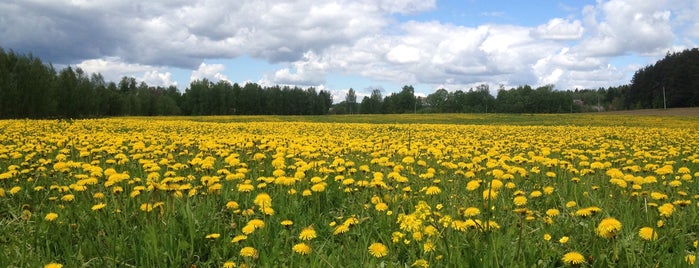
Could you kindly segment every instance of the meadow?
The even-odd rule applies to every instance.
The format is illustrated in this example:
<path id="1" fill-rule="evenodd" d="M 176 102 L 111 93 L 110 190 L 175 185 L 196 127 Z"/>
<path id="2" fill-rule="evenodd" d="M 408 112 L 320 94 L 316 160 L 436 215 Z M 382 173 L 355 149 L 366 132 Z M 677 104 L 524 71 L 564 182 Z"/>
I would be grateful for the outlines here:
<path id="1" fill-rule="evenodd" d="M 133 117 L 84 120 L 0 120 L 0 266 L 10 267 L 695 267 L 699 234 L 699 117 L 574 114 L 570 115 L 439 115 L 188 117 Z"/>

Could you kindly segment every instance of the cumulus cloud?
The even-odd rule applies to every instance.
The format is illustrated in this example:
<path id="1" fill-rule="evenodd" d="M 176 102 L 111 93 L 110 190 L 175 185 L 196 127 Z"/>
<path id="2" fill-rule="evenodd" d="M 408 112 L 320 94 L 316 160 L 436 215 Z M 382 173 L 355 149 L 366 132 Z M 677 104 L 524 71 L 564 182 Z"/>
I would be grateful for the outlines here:
<path id="1" fill-rule="evenodd" d="M 632 52 L 644 54 L 655 53 L 672 45 L 674 35 L 671 25 L 670 17 L 671 13 L 668 9 L 664 8 L 662 1 L 618 0 L 613 0 L 601 3 L 598 7 L 587 6 L 584 10 L 585 20 L 591 31 L 591 36 L 583 41 L 578 48 L 582 53 L 593 56 L 617 56 Z"/>
<path id="2" fill-rule="evenodd" d="M 123 77 L 133 77 L 140 81 L 145 81 L 147 84 L 155 86 L 168 86 L 173 85 L 177 86 L 177 82 L 173 80 L 172 74 L 168 71 L 164 71 L 165 67 L 158 67 L 147 65 L 127 63 L 116 57 L 108 57 L 104 58 L 101 58 L 85 60 L 75 65 L 88 73 L 99 73 L 103 75 L 107 81 L 118 81 Z"/>
<path id="3" fill-rule="evenodd" d="M 242 0 L 238 1 L 212 0 L 199 1 L 173 0 L 140 1 L 132 0 L 78 1 L 66 0 L 48 1 L 31 0 L 0 2 L 0 46 L 30 53 L 56 64 L 76 64 L 87 71 L 104 73 L 105 77 L 127 75 L 165 85 L 172 84 L 172 75 L 166 68 L 180 68 L 192 71 L 190 79 L 228 80 L 224 65 L 202 63 L 209 59 L 224 59 L 244 56 L 279 64 L 281 68 L 260 75 L 260 83 L 323 87 L 329 74 L 350 75 L 398 84 L 449 85 L 468 88 L 483 83 L 506 86 L 556 84 L 557 88 L 586 87 L 624 83 L 629 70 L 608 64 L 617 56 L 630 54 L 661 58 L 666 51 L 695 46 L 699 37 L 699 17 L 694 14 L 699 7 L 699 2 L 692 0 L 663 1 L 619 0 L 599 1 L 582 9 L 562 7 L 570 15 L 564 18 L 550 18 L 546 23 L 535 26 L 492 24 L 465 26 L 439 21 L 402 21 L 398 19 L 438 8 L 435 0 L 343 0 L 325 1 L 303 0 Z"/>
<path id="4" fill-rule="evenodd" d="M 198 69 L 193 71 L 190 77 L 190 82 L 203 79 L 207 79 L 213 82 L 222 81 L 220 80 L 226 81 L 230 81 L 227 76 L 221 73 L 225 70 L 225 66 L 222 64 L 211 64 L 201 63 L 198 68 Z"/>
<path id="5" fill-rule="evenodd" d="M 584 32 L 584 28 L 579 20 L 570 21 L 566 19 L 556 18 L 550 20 L 547 24 L 536 27 L 532 32 L 536 37 L 544 39 L 563 40 L 576 40 L 581 38 Z"/>

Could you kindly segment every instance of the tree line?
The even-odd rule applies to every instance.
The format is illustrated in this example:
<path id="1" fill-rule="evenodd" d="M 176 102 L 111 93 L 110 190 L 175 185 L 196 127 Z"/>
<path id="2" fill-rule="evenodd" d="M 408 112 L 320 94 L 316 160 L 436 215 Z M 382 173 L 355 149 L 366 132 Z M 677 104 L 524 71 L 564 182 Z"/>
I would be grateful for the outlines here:
<path id="1" fill-rule="evenodd" d="M 176 87 L 151 86 L 132 77 L 124 77 L 118 82 L 106 81 L 100 73 L 87 74 L 80 68 L 67 67 L 57 71 L 51 64 L 45 64 L 38 58 L 5 50 L 0 47 L 0 118 L 77 118 L 138 115 L 144 116 L 165 115 L 293 115 L 404 113 L 558 113 L 627 109 L 699 106 L 699 52 L 696 48 L 677 53 L 667 54 L 665 58 L 636 72 L 630 84 L 616 87 L 594 89 L 554 90 L 553 84 L 535 88 L 527 85 L 506 89 L 501 85 L 495 97 L 491 95 L 489 86 L 484 84 L 473 89 L 451 91 L 440 89 L 425 97 L 416 96 L 413 86 L 407 85 L 398 91 L 384 97 L 381 89 L 374 89 L 359 101 L 355 89 L 350 89 L 342 102 L 333 105 L 332 94 L 325 90 L 283 86 L 264 86 L 254 83 L 239 84 L 226 81 L 213 82 L 206 79 L 195 80 L 182 92 Z"/>
<path id="2" fill-rule="evenodd" d="M 169 115 L 222 115 L 245 114 L 314 115 L 327 114 L 332 104 L 332 95 L 327 90 L 318 90 L 314 88 L 284 87 L 277 86 L 265 87 L 255 83 L 247 83 L 243 85 L 222 81 L 215 83 L 206 79 L 193 81 L 183 93 L 176 87 L 149 86 L 146 82 L 138 82 L 132 77 L 124 77 L 118 82 L 107 82 L 100 73 L 87 74 L 80 68 L 67 67 L 58 71 L 50 64 L 45 64 L 38 58 L 28 55 L 23 55 L 0 49 L 0 118 L 78 118 L 137 115 L 142 116 Z"/>
<path id="3" fill-rule="evenodd" d="M 332 113 L 344 114 L 349 113 L 374 114 L 409 113 L 564 113 L 589 112 L 616 109 L 620 98 L 621 89 L 617 87 L 603 88 L 595 90 L 588 89 L 559 91 L 554 89 L 553 85 L 547 85 L 536 88 L 526 85 L 508 89 L 501 86 L 497 91 L 497 96 L 491 96 L 489 85 L 483 84 L 466 91 L 458 90 L 450 92 L 445 89 L 439 89 L 424 97 L 415 96 L 413 86 L 404 86 L 400 92 L 383 97 L 380 89 L 372 89 L 370 96 L 365 97 L 358 104 L 355 100 L 356 92 L 351 88 L 347 94 L 345 100 L 333 106 Z"/>

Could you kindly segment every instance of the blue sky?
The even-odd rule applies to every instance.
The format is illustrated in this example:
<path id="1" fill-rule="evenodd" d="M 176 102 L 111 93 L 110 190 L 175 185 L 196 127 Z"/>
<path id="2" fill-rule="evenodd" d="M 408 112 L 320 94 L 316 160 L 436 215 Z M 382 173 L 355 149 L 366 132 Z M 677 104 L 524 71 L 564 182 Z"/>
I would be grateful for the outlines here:
<path id="1" fill-rule="evenodd" d="M 349 88 L 355 88 L 361 97 L 378 87 L 386 94 L 399 91 L 404 84 L 413 85 L 418 95 L 427 95 L 440 88 L 451 90 L 467 90 L 481 84 L 489 85 L 493 95 L 500 84 L 508 88 L 526 84 L 533 86 L 553 84 L 558 90 L 615 86 L 628 83 L 635 70 L 661 59 L 666 53 L 696 47 L 699 42 L 699 0 L 598 0 L 487 1 L 359 0 L 312 1 L 224 0 L 187 1 L 155 0 L 50 1 L 28 0 L 0 2 L 0 47 L 37 56 L 60 67 L 68 65 L 103 74 L 109 80 L 117 81 L 123 76 L 132 76 L 151 85 L 176 85 L 184 91 L 192 79 L 226 80 L 239 83 L 253 82 L 265 85 L 286 85 L 317 88 L 331 91 L 336 101 L 341 100 Z"/>

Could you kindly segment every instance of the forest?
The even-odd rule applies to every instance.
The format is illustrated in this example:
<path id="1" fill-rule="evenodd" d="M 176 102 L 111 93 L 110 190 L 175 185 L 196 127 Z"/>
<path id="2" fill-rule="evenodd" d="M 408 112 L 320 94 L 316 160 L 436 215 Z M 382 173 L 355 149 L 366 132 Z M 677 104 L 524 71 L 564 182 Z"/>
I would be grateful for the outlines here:
<path id="1" fill-rule="evenodd" d="M 637 71 L 629 84 L 606 88 L 592 89 L 573 89 L 557 90 L 553 84 L 534 88 L 527 85 L 507 89 L 502 86 L 498 88 L 496 96 L 491 95 L 489 86 L 485 84 L 469 89 L 450 91 L 441 88 L 424 97 L 416 96 L 413 86 L 405 85 L 399 91 L 384 96 L 382 89 L 371 89 L 371 94 L 358 100 L 356 91 L 350 87 L 343 101 L 334 104 L 330 91 L 286 86 L 264 86 L 254 83 L 237 84 L 226 81 L 213 82 L 206 79 L 194 80 L 184 91 L 174 87 L 151 86 L 132 77 L 124 77 L 118 82 L 108 81 L 99 73 L 88 74 L 79 68 L 68 67 L 58 70 L 36 57 L 17 53 L 0 48 L 0 118 L 90 118 L 120 116 L 195 115 L 296 115 L 403 113 L 568 113 L 613 110 L 690 107 L 699 106 L 699 49 L 695 48 L 668 54 L 662 59 Z"/>

